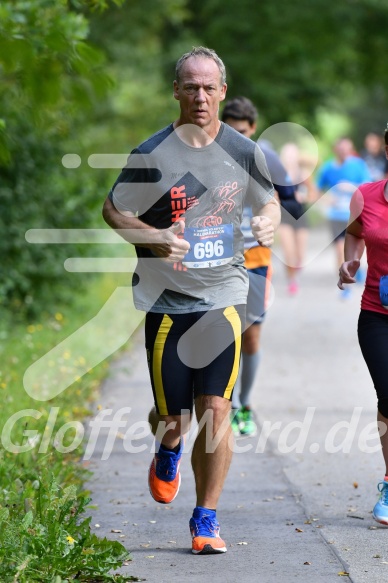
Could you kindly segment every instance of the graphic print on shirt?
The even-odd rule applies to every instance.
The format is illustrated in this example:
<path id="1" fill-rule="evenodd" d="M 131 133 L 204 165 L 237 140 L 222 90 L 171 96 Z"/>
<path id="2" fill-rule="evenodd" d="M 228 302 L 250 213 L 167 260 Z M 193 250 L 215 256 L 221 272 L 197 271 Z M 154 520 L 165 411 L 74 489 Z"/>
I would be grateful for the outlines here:
<path id="1" fill-rule="evenodd" d="M 184 217 L 185 213 L 189 210 L 198 205 L 200 197 L 207 191 L 206 187 L 188 171 L 170 190 L 171 214 L 171 222 L 173 223 Z"/>
<path id="2" fill-rule="evenodd" d="M 238 181 L 226 181 L 219 184 L 207 192 L 207 196 L 200 200 L 193 214 L 198 215 L 192 218 L 189 214 L 185 229 L 185 238 L 190 244 L 190 249 L 182 261 L 184 266 L 197 269 L 202 268 L 216 267 L 227 264 L 233 259 L 234 251 L 234 243 L 233 239 L 234 233 L 232 222 L 228 222 L 228 214 L 235 212 L 236 204 L 235 196 L 243 191 L 238 185 Z"/>
<path id="3" fill-rule="evenodd" d="M 238 181 L 226 181 L 228 182 L 218 184 L 217 186 L 209 190 L 209 198 L 207 201 L 207 208 L 202 209 L 203 205 L 201 200 L 201 216 L 191 220 L 188 225 L 190 227 L 201 227 L 219 225 L 223 222 L 223 215 L 226 215 L 224 220 L 227 220 L 227 214 L 233 212 L 236 206 L 235 196 L 244 190 L 238 187 Z M 204 210 L 206 214 L 203 213 Z"/>

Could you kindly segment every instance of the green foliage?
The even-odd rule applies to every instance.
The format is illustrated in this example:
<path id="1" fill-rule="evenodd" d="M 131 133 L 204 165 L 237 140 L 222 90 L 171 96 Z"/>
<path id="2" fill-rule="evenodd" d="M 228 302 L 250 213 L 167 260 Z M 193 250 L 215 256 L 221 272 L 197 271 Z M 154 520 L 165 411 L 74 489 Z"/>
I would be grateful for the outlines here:
<path id="1" fill-rule="evenodd" d="M 2 258 L 0 285 L 0 303 L 28 316 L 38 313 L 51 302 L 65 299 L 70 293 L 65 284 L 62 248 L 28 245 L 23 237 L 29 228 L 68 228 L 89 227 L 100 215 L 101 199 L 95 198 L 95 181 L 86 170 L 66 170 L 60 162 L 68 147 L 80 147 L 73 138 L 77 128 L 86 122 L 92 104 L 103 96 L 112 83 L 104 68 L 103 52 L 87 44 L 88 22 L 85 16 L 70 9 L 66 1 L 46 0 L 2 2 L 0 8 L 0 106 L 2 118 L 0 122 L 0 226 L 2 233 L 0 248 Z M 69 249 L 74 254 L 82 253 L 83 249 Z"/>
<path id="2" fill-rule="evenodd" d="M 81 581 L 125 581 L 129 579 L 108 574 L 111 570 L 121 566 L 124 561 L 129 559 L 127 551 L 120 543 L 99 538 L 90 531 L 90 518 L 82 518 L 90 499 L 83 494 L 78 493 L 76 486 L 72 485 L 61 489 L 54 477 L 44 476 L 43 481 L 19 480 L 14 488 L 5 495 L 6 499 L 0 507 L 0 571 L 1 579 L 4 583 L 16 581 L 27 583 L 34 581 L 56 581 L 55 577 L 74 579 Z M 28 495 L 37 491 L 33 507 L 22 508 L 20 504 L 21 492 Z"/>
<path id="3" fill-rule="evenodd" d="M 193 16 L 190 26 L 203 42 L 217 51 L 225 62 L 229 76 L 229 95 L 247 95 L 258 105 L 264 125 L 297 119 L 314 130 L 316 111 L 322 107 L 336 106 L 346 113 L 349 97 L 353 99 L 358 89 L 364 87 L 373 91 L 375 86 L 383 88 L 386 110 L 388 101 L 384 80 L 386 65 L 385 48 L 388 23 L 388 4 L 382 0 L 345 0 L 341 3 L 334 0 L 296 0 L 291 3 L 286 0 L 271 1 L 266 0 L 252 4 L 249 0 L 241 0 L 237 3 L 230 0 L 209 0 L 205 3 L 194 0 L 189 0 L 188 5 Z"/>
<path id="4" fill-rule="evenodd" d="M 0 70 L 1 74 L 0 99 L 2 115 L 5 124 L 6 142 L 7 149 L 2 149 L 0 153 L 2 162 L 9 160 L 11 156 L 10 149 L 21 121 L 29 120 L 46 140 L 64 138 L 73 127 L 74 119 L 85 107 L 89 107 L 92 99 L 102 95 L 110 85 L 109 78 L 103 70 L 103 53 L 87 44 L 88 22 L 83 15 L 70 10 L 66 1 L 42 0 L 25 1 L 17 0 L 13 2 L 2 2 L 0 9 Z M 21 131 L 27 129 L 22 126 Z"/>

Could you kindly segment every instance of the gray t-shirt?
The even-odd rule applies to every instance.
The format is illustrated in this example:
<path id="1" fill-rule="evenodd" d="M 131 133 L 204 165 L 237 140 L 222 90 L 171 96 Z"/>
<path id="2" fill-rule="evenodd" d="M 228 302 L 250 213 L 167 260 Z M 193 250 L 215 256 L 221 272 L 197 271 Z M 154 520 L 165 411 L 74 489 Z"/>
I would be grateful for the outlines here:
<path id="1" fill-rule="evenodd" d="M 133 281 L 135 306 L 141 310 L 166 313 L 185 313 L 219 308 L 246 303 L 248 280 L 243 263 L 243 236 L 240 228 L 244 204 L 260 208 L 272 199 L 274 192 L 263 154 L 257 145 L 228 126 L 222 123 L 217 137 L 210 145 L 200 148 L 191 147 L 181 140 L 171 125 L 157 133 L 131 152 L 127 164 L 116 181 L 109 195 L 117 210 L 128 210 L 136 214 L 141 221 L 160 229 L 169 228 L 176 220 L 185 219 L 185 229 L 184 238 L 190 242 L 190 250 L 182 262 L 173 265 L 155 257 L 150 249 L 136 246 L 138 262 Z M 193 131 L 199 130 L 193 126 Z"/>

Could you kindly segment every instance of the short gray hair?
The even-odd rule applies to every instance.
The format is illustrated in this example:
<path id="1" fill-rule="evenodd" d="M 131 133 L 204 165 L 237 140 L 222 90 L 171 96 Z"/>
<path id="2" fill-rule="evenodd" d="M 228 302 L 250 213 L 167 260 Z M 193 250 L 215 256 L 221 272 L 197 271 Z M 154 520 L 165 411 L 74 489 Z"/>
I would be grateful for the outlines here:
<path id="1" fill-rule="evenodd" d="M 191 51 L 184 54 L 179 59 L 176 64 L 175 74 L 175 78 L 178 84 L 180 81 L 180 74 L 183 64 L 191 57 L 198 57 L 209 58 L 213 60 L 217 65 L 219 69 L 221 78 L 221 83 L 222 85 L 226 83 L 226 71 L 225 66 L 223 62 L 219 57 L 214 50 L 206 47 L 198 46 L 200 47 L 193 47 Z"/>

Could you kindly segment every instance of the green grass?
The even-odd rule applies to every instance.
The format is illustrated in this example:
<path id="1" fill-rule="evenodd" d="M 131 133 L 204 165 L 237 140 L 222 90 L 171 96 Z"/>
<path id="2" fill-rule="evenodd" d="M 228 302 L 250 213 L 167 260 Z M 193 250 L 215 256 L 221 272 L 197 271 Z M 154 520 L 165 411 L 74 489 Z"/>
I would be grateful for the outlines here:
<path id="1" fill-rule="evenodd" d="M 89 473 L 82 463 L 83 445 L 77 437 L 77 430 L 85 416 L 95 412 L 98 388 L 108 369 L 108 359 L 99 358 L 99 364 L 92 366 L 91 352 L 104 343 L 104 337 L 79 334 L 79 340 L 73 344 L 74 351 L 63 349 L 68 339 L 95 317 L 118 285 L 129 285 L 129 276 L 84 276 L 88 281 L 82 293 L 77 295 L 71 306 L 63 306 L 45 314 L 38 322 L 14 323 L 9 314 L 2 314 L 0 329 L 1 346 L 0 391 L 2 402 L 0 417 L 1 437 L 0 466 L 0 580 L 4 583 L 13 582 L 30 583 L 34 581 L 56 583 L 68 581 L 115 581 L 119 583 L 139 579 L 110 574 L 130 558 L 127 551 L 120 543 L 99 538 L 89 530 L 90 519 L 84 517 L 90 500 L 83 487 Z M 30 366 L 41 362 L 51 371 L 46 380 L 36 377 L 36 395 L 27 393 L 23 384 L 24 373 Z M 68 387 L 52 399 L 40 401 L 32 396 L 47 396 L 43 389 L 46 381 L 49 395 L 58 379 Z M 117 306 L 117 320 L 125 306 Z M 126 317 L 131 317 L 130 304 L 126 311 Z M 110 321 L 111 327 L 115 328 L 115 321 Z"/>

